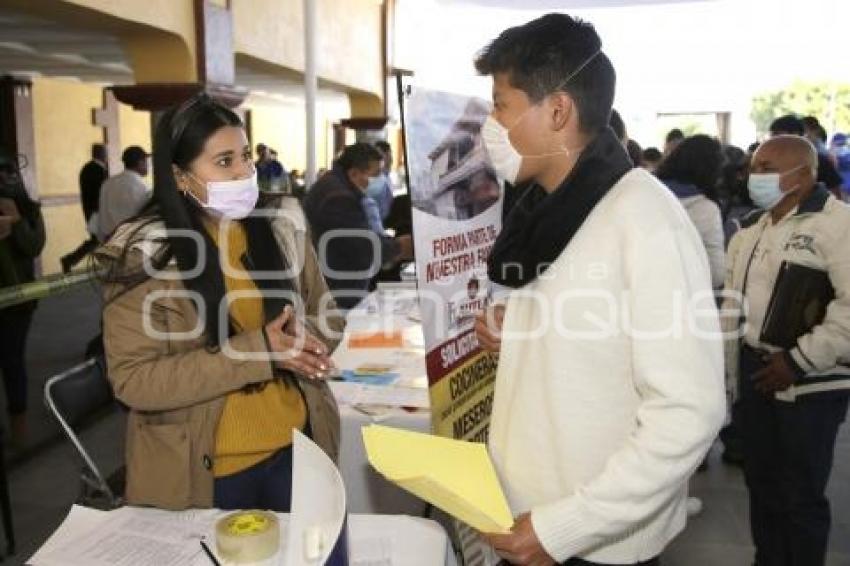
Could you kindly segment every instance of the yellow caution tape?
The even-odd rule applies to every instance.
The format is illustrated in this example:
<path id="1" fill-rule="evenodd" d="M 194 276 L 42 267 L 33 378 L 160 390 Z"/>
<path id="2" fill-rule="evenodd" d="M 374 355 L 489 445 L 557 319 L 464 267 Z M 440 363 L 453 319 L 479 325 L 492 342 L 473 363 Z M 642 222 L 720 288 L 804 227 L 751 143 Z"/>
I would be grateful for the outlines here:
<path id="1" fill-rule="evenodd" d="M 32 282 L 0 288 L 0 309 L 40 299 L 70 291 L 83 284 L 91 281 L 97 276 L 97 272 L 87 270 L 63 274 L 50 275 Z"/>

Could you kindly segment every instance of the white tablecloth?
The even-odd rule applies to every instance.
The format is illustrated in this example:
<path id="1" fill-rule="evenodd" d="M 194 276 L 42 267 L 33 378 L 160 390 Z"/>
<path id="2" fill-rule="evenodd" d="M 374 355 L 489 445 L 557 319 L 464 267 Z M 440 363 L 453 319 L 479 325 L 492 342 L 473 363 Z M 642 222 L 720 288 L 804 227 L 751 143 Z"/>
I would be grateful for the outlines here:
<path id="1" fill-rule="evenodd" d="M 342 369 L 352 369 L 364 363 L 385 363 L 394 367 L 393 371 L 400 374 L 399 380 L 392 386 L 421 388 L 424 396 L 427 385 L 424 350 L 421 325 L 416 319 L 417 308 L 409 299 L 416 294 L 409 292 L 376 292 L 369 296 L 360 306 L 349 313 L 345 338 L 333 355 L 334 362 Z M 382 478 L 368 464 L 360 430 L 364 426 L 377 421 L 384 425 L 430 433 L 430 414 L 428 410 L 409 411 L 399 408 L 353 407 L 340 401 L 342 428 L 340 466 L 346 489 L 349 512 L 358 513 L 379 513 L 421 515 L 427 507 L 423 502 Z M 352 350 L 347 347 L 347 337 L 353 333 L 378 331 L 384 329 L 397 329 L 403 332 L 405 346 L 401 349 L 370 348 Z M 334 382 L 330 388 L 339 387 Z"/>
<path id="2" fill-rule="evenodd" d="M 386 540 L 390 542 L 392 559 L 390 565 L 395 566 L 424 566 L 440 564 L 447 566 L 456 566 L 456 560 L 445 531 L 436 521 L 412 517 L 395 515 L 349 515 L 349 532 L 351 540 L 350 556 L 354 559 L 352 566 L 357 566 L 358 557 L 363 557 L 362 564 L 377 564 L 364 560 L 370 555 L 368 546 L 379 540 Z"/>
<path id="3" fill-rule="evenodd" d="M 145 508 L 124 508 L 110 512 L 106 512 L 74 506 L 69 516 L 38 552 L 26 563 L 38 566 L 50 566 L 104 563 L 108 561 L 101 551 L 104 545 L 110 545 L 114 555 L 124 555 L 122 563 L 137 566 L 160 566 L 162 557 L 156 557 L 156 546 L 161 551 L 170 543 L 186 549 L 190 557 L 179 561 L 184 566 L 209 566 L 210 560 L 198 550 L 197 534 L 209 534 L 208 540 L 214 540 L 214 522 L 224 513 L 216 510 L 195 510 L 174 512 Z M 456 562 L 445 530 L 434 521 L 413 517 L 351 514 L 348 518 L 349 554 L 352 566 L 455 566 Z M 286 542 L 289 514 L 279 514 L 282 540 Z M 282 545 L 278 556 L 260 563 L 264 566 L 281 564 L 286 549 Z M 127 532 L 129 519 L 137 530 Z M 167 530 L 168 536 L 164 538 L 162 530 Z"/>

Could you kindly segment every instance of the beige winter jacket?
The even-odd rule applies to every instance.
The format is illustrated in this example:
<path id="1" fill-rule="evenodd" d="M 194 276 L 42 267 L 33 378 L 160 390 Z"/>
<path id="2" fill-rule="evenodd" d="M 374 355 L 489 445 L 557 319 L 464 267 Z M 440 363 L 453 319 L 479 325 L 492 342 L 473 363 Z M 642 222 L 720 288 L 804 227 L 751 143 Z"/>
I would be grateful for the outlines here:
<path id="1" fill-rule="evenodd" d="M 221 351 L 208 351 L 195 307 L 177 275 L 177 264 L 168 266 L 162 276 L 152 277 L 128 290 L 116 285 L 105 285 L 104 337 L 109 377 L 117 398 L 129 407 L 126 450 L 127 481 L 126 502 L 169 509 L 212 506 L 214 479 L 212 469 L 216 428 L 228 393 L 248 385 L 273 379 L 274 371 L 269 360 L 238 360 Z M 344 319 L 334 314 L 319 325 L 317 317 L 328 292 L 302 220 L 292 214 L 272 220 L 273 231 L 283 252 L 298 271 L 294 281 L 303 302 L 308 328 L 334 349 L 344 326 Z M 298 383 L 304 395 L 312 437 L 335 461 L 339 450 L 339 417 L 336 404 L 326 383 L 299 377 Z M 140 266 L 146 257 L 151 259 L 161 247 L 154 241 L 164 225 L 155 223 L 144 228 L 147 240 L 131 247 L 128 264 Z M 98 251 L 98 259 L 104 267 L 117 259 L 135 225 L 121 227 L 109 243 Z M 233 336 L 229 345 L 238 352 L 268 352 L 262 329 Z"/>

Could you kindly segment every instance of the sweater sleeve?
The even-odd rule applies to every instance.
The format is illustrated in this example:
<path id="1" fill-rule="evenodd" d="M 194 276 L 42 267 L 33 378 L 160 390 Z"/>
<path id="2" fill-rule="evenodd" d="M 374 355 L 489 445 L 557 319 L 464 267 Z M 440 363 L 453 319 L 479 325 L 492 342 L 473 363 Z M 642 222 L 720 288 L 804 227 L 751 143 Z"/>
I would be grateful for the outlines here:
<path id="1" fill-rule="evenodd" d="M 683 230 L 655 229 L 649 234 L 630 237 L 624 248 L 624 270 L 629 296 L 624 304 L 630 324 L 626 330 L 631 340 L 634 387 L 640 399 L 633 434 L 612 454 L 599 474 L 579 487 L 567 498 L 541 505 L 530 510 L 533 528 L 546 551 L 559 562 L 640 530 L 640 525 L 652 517 L 680 493 L 709 448 L 725 416 L 722 349 L 716 308 L 707 281 L 706 265 L 695 237 Z"/>
<path id="2" fill-rule="evenodd" d="M 836 366 L 839 359 L 847 357 L 850 352 L 850 249 L 847 245 L 847 239 L 850 235 L 850 226 L 845 215 L 842 219 L 845 228 L 838 231 L 828 244 L 826 259 L 827 272 L 835 293 L 835 298 L 827 307 L 825 318 L 822 323 L 798 339 L 797 346 L 789 352 L 796 364 L 806 373 L 826 371 Z M 828 219 L 834 222 L 833 218 Z"/>

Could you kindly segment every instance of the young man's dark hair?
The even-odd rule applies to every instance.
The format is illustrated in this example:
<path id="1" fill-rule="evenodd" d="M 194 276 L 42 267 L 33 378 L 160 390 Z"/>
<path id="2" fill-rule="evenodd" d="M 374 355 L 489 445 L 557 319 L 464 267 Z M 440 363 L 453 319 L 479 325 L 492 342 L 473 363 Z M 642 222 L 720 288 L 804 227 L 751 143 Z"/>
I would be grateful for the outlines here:
<path id="1" fill-rule="evenodd" d="M 383 154 L 375 147 L 369 143 L 359 142 L 346 147 L 337 159 L 337 163 L 346 171 L 353 169 L 364 171 L 368 169 L 371 162 L 383 160 Z"/>
<path id="2" fill-rule="evenodd" d="M 91 149 L 91 158 L 95 160 L 104 161 L 104 163 L 107 159 L 107 152 L 105 144 L 92 144 Z"/>
<path id="3" fill-rule="evenodd" d="M 667 143 L 675 142 L 680 141 L 685 139 L 685 136 L 682 130 L 678 128 L 674 128 L 669 131 L 666 136 L 665 141 Z"/>
<path id="4" fill-rule="evenodd" d="M 626 131 L 626 127 L 624 122 L 620 114 L 616 109 L 612 109 L 611 114 L 609 120 L 609 125 L 613 130 L 618 139 L 624 142 L 627 138 Z"/>
<path id="5" fill-rule="evenodd" d="M 828 138 L 828 136 L 826 130 L 821 125 L 817 125 L 814 129 L 816 134 L 818 138 L 821 142 L 826 143 Z"/>
<path id="6" fill-rule="evenodd" d="M 507 74 L 511 86 L 523 91 L 533 103 L 538 103 L 548 95 L 560 91 L 566 92 L 573 99 L 578 110 L 580 127 L 584 133 L 591 134 L 608 124 L 613 102 L 616 78 L 614 69 L 606 54 L 600 53 L 601 41 L 592 25 L 564 14 L 549 14 L 523 25 L 507 29 L 480 53 L 475 61 L 476 70 L 482 75 Z"/>
<path id="7" fill-rule="evenodd" d="M 796 135 L 800 136 L 804 135 L 804 125 L 802 120 L 793 114 L 788 114 L 774 120 L 770 125 L 769 130 L 771 135 L 774 136 L 783 134 Z"/>

